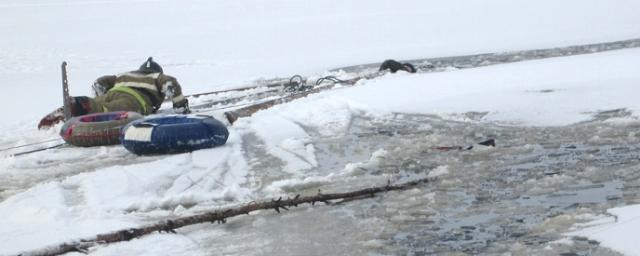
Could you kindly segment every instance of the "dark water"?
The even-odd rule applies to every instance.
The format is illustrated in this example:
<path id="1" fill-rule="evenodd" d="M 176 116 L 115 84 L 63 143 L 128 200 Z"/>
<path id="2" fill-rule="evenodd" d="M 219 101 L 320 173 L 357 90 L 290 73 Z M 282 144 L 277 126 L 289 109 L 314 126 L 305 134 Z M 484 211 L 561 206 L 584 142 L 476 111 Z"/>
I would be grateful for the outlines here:
<path id="1" fill-rule="evenodd" d="M 640 134 L 636 134 L 640 122 L 613 123 L 600 115 L 595 115 L 593 121 L 562 127 L 512 127 L 479 123 L 446 121 L 432 116 L 399 114 L 389 118 L 355 117 L 345 134 L 326 138 L 307 127 L 307 132 L 313 135 L 319 167 L 308 172 L 310 176 L 340 173 L 349 162 L 376 163 L 362 165 L 357 170 L 323 184 L 306 188 L 302 193 L 312 194 L 318 191 L 339 192 L 409 180 L 440 172 L 435 181 L 412 189 L 334 205 L 295 208 L 283 214 L 268 212 L 229 221 L 229 225 L 214 226 L 209 229 L 195 228 L 187 235 L 211 246 L 211 252 L 233 255 L 620 255 L 592 241 L 581 237 L 563 236 L 574 224 L 590 220 L 589 216 L 604 214 L 607 208 L 639 203 Z M 264 174 L 254 178 L 266 182 L 287 177 L 265 161 L 256 165 Z M 259 142 L 246 147 L 247 154 L 259 159 L 263 153 Z M 483 147 L 473 144 L 489 138 L 496 139 L 497 147 Z M 473 146 L 471 150 L 439 150 L 438 146 Z M 373 161 L 371 155 L 382 150 L 387 153 Z"/>
<path id="2" fill-rule="evenodd" d="M 459 56 L 424 58 L 402 61 L 412 63 L 421 72 L 443 71 L 452 68 L 461 69 L 516 62 L 531 60 L 587 54 L 630 48 L 640 47 L 640 38 L 635 39 L 580 45 L 576 45 L 552 48 L 516 51 L 504 52 L 487 53 Z M 363 70 L 377 69 L 381 63 L 372 63 L 339 68 L 333 71 L 342 70 L 346 72 L 359 72 Z"/>
<path id="3" fill-rule="evenodd" d="M 637 202 L 637 173 L 640 151 L 636 133 L 639 123 L 616 125 L 603 123 L 600 115 L 597 121 L 564 127 L 548 128 L 529 128 L 447 122 L 425 116 L 398 115 L 391 126 L 382 123 L 354 122 L 357 140 L 388 141 L 384 148 L 402 148 L 388 155 L 382 173 L 392 173 L 399 177 L 447 166 L 448 173 L 441 176 L 438 181 L 421 189 L 425 193 L 434 193 L 434 199 L 421 205 L 397 209 L 411 216 L 414 212 L 431 211 L 432 215 L 398 224 L 406 228 L 388 237 L 393 245 L 381 251 L 385 254 L 447 254 L 457 252 L 468 254 L 498 254 L 504 252 L 519 252 L 526 255 L 574 253 L 578 255 L 607 254 L 607 250 L 598 247 L 596 242 L 578 239 L 573 246 L 561 246 L 550 243 L 561 238 L 561 234 L 575 222 L 575 217 L 589 213 L 602 215 L 606 208 Z M 433 145 L 471 145 L 486 138 L 496 138 L 497 147 L 463 151 L 441 151 L 433 149 Z"/>

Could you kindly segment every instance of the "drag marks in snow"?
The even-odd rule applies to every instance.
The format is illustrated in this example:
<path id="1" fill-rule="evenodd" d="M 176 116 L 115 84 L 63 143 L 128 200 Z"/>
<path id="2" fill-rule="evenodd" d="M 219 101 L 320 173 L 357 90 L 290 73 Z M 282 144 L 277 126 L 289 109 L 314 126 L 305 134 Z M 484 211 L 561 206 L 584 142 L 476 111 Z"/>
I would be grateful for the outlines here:
<path id="1" fill-rule="evenodd" d="M 247 172 L 247 165 L 242 154 L 240 138 L 232 134 L 226 146 L 170 156 L 140 157 L 134 158 L 151 161 L 136 164 L 133 158 L 124 165 L 116 165 L 105 168 L 98 168 L 94 171 L 71 175 L 59 181 L 51 180 L 9 197 L 0 204 L 0 212 L 3 216 L 0 225 L 12 227 L 0 231 L 0 240 L 8 242 L 9 246 L 3 246 L 0 250 L 0 254 L 10 254 L 80 238 L 123 228 L 139 226 L 143 220 L 189 213 L 191 207 L 201 208 L 214 207 L 247 200 L 251 190 L 245 187 Z"/>

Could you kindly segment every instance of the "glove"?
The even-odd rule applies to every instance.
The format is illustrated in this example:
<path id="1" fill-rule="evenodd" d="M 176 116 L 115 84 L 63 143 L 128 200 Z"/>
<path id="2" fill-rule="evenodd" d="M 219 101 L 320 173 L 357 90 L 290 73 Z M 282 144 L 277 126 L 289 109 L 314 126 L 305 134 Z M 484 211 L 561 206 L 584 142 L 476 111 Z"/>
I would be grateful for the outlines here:
<path id="1" fill-rule="evenodd" d="M 184 99 L 182 102 L 174 104 L 174 112 L 176 113 L 183 114 L 187 114 L 191 113 L 191 111 L 189 107 L 189 103 L 187 99 Z"/>
<path id="2" fill-rule="evenodd" d="M 92 88 L 96 97 L 99 96 L 105 95 L 108 90 L 106 86 L 103 85 L 96 81 L 92 86 Z"/>
<path id="3" fill-rule="evenodd" d="M 38 130 L 44 129 L 48 129 L 52 127 L 56 124 L 62 121 L 64 121 L 65 117 L 64 116 L 64 111 L 62 107 L 58 109 L 57 109 L 44 117 L 40 121 L 38 125 Z"/>
<path id="4" fill-rule="evenodd" d="M 416 73 L 417 70 L 416 69 L 412 64 L 408 63 L 404 63 L 403 66 L 403 70 L 404 70 L 410 73 Z"/>

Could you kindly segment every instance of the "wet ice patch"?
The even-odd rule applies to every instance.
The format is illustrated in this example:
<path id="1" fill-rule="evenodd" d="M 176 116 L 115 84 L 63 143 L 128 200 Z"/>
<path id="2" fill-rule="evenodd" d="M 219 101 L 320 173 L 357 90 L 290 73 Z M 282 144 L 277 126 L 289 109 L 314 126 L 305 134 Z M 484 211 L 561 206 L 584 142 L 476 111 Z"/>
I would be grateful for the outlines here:
<path id="1" fill-rule="evenodd" d="M 76 184 L 70 182 L 65 185 L 56 182 L 52 182 L 35 187 L 24 192 L 9 198 L 0 204 L 0 225 L 4 228 L 0 229 L 0 240 L 4 242 L 0 249 L 0 255 L 13 255 L 23 251 L 31 250 L 81 237 L 84 237 L 130 226 L 135 223 L 118 215 L 89 208 L 79 207 L 73 204 L 73 200 L 68 200 L 82 192 L 74 189 Z"/>
<path id="2" fill-rule="evenodd" d="M 145 255 L 152 256 L 166 256 L 185 255 L 185 251 L 190 252 L 186 255 L 205 255 L 208 253 L 201 251 L 201 247 L 195 240 L 183 235 L 177 234 L 172 234 L 160 233 L 125 242 L 116 243 L 106 247 L 97 247 L 90 252 L 91 256 L 112 255 L 137 255 L 141 256 Z M 75 253 L 70 255 L 80 256 L 86 254 Z"/>
<path id="3" fill-rule="evenodd" d="M 386 150 L 382 149 L 378 149 L 372 153 L 371 157 L 367 161 L 354 163 L 348 163 L 345 167 L 340 174 L 346 176 L 355 176 L 363 174 L 371 171 L 378 167 L 385 159 L 388 154 L 389 154 Z"/>
<path id="4" fill-rule="evenodd" d="M 172 209 L 180 205 L 193 205 L 203 202 L 219 200 L 230 201 L 243 199 L 249 192 L 240 185 L 245 182 L 246 170 L 246 164 L 239 155 L 239 145 L 230 146 L 196 151 L 190 154 L 175 155 L 160 161 L 144 164 L 110 168 L 78 178 L 82 180 L 84 190 L 87 196 L 88 204 L 93 207 L 104 208 L 105 210 L 150 211 L 158 209 Z"/>
<path id="5" fill-rule="evenodd" d="M 429 178 L 434 178 L 445 175 L 449 173 L 449 167 L 446 165 L 442 166 L 439 166 L 429 172 L 427 176 Z"/>
<path id="6" fill-rule="evenodd" d="M 313 176 L 301 178 L 296 178 L 280 180 L 272 182 L 265 190 L 273 193 L 282 192 L 293 192 L 320 186 L 332 183 L 338 179 L 367 174 L 377 169 L 384 161 L 389 152 L 383 149 L 378 149 L 372 153 L 370 158 L 366 161 L 354 163 L 348 163 L 343 170 L 336 173 L 332 173 L 322 176 Z"/>
<path id="7" fill-rule="evenodd" d="M 312 128 L 321 136 L 334 136 L 337 134 L 343 134 L 348 127 L 353 113 L 358 111 L 350 103 L 348 99 L 332 96 L 332 92 L 329 92 L 317 95 L 313 95 L 314 99 L 306 99 L 284 107 L 279 111 L 281 115 L 294 122 L 299 123 Z"/>
<path id="8" fill-rule="evenodd" d="M 529 180 L 525 181 L 523 185 L 529 188 L 528 193 L 534 195 L 539 195 L 544 194 L 551 193 L 555 191 L 560 188 L 572 183 L 574 180 L 573 178 L 565 175 L 553 175 L 551 176 L 547 176 L 541 179 L 535 180 Z"/>
<path id="9" fill-rule="evenodd" d="M 626 117 L 612 117 L 605 120 L 602 122 L 614 125 L 625 126 L 640 126 L 640 120 L 638 120 L 638 117 L 633 116 L 630 116 Z"/>
<path id="10" fill-rule="evenodd" d="M 39 183 L 54 180 L 60 180 L 70 176 L 85 172 L 91 172 L 104 166 L 109 166 L 126 162 L 133 161 L 136 157 L 120 146 L 86 147 L 78 147 L 68 146 L 33 153 L 16 157 L 7 158 L 0 160 L 0 191 L 0 201 L 11 195 L 27 189 Z M 148 158 L 138 159 L 138 162 L 146 162 L 153 161 L 156 157 L 150 157 Z"/>
<path id="11" fill-rule="evenodd" d="M 317 166 L 317 162 L 315 156 L 315 150 L 312 144 L 309 144 L 311 138 L 301 126 L 289 120 L 279 116 L 272 115 L 254 118 L 248 125 L 250 130 L 254 132 L 265 144 L 268 153 L 282 160 L 285 164 L 283 171 L 288 173 L 295 174 L 299 173 Z"/>
<path id="12" fill-rule="evenodd" d="M 281 192 L 296 192 L 298 191 L 316 187 L 331 183 L 335 176 L 334 174 L 330 174 L 326 176 L 317 176 L 309 177 L 301 179 L 288 179 L 275 181 L 268 186 L 265 190 L 274 194 Z"/>

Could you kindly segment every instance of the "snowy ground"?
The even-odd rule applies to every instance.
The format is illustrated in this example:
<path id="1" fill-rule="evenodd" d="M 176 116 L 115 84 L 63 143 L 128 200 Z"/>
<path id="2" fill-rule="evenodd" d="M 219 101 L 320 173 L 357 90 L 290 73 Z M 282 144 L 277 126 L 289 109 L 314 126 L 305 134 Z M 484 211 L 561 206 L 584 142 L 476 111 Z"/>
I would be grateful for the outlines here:
<path id="1" fill-rule="evenodd" d="M 564 253 L 611 255 L 640 255 L 632 235 L 640 226 L 638 170 L 638 86 L 640 75 L 633 64 L 640 62 L 640 49 L 625 50 L 427 74 L 393 74 L 277 106 L 239 121 L 230 128 L 231 137 L 224 147 L 170 156 L 135 157 L 119 146 L 91 148 L 61 148 L 19 157 L 2 156 L 0 166 L 0 254 L 11 254 L 118 229 L 287 194 L 349 190 L 427 175 L 440 176 L 435 184 L 340 206 L 300 208 L 281 215 L 266 212 L 233 220 L 222 226 L 204 224 L 179 230 L 178 234 L 157 234 L 129 242 L 92 249 L 94 255 L 251 255 L 272 254 L 355 255 L 442 254 L 446 253 L 552 255 Z M 6 1 L 0 2 L 0 27 L 6 36 L 0 43 L 0 71 L 9 100 L 0 103 L 6 113 L 0 134 L 2 148 L 57 138 L 56 131 L 35 131 L 36 119 L 56 107 L 59 101 L 59 63 L 68 60 L 72 94 L 89 94 L 89 84 L 98 76 L 133 69 L 151 54 L 192 93 L 236 86 L 261 78 L 286 77 L 295 74 L 317 75 L 335 67 L 380 61 L 387 58 L 406 59 L 552 47 L 639 38 L 638 1 L 481 1 L 405 1 L 403 5 L 382 1 L 244 1 Z M 488 138 L 497 138 L 498 147 L 459 152 L 438 152 L 433 146 L 470 144 Z M 221 118 L 221 110 L 207 112 Z"/>

